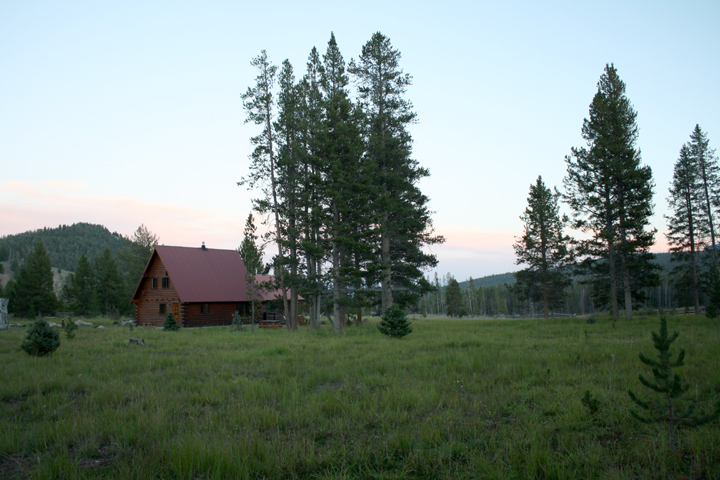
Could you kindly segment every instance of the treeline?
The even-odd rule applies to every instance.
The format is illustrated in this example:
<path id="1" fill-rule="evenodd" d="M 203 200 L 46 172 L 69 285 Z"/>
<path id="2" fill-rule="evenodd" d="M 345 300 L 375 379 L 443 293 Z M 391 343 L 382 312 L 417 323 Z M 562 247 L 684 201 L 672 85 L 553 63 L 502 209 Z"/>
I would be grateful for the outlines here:
<path id="1" fill-rule="evenodd" d="M 538 305 L 528 301 L 519 293 L 514 281 L 514 274 L 510 273 L 475 279 L 471 278 L 455 285 L 456 281 L 450 273 L 440 279 L 436 275 L 432 283 L 434 290 L 423 295 L 411 309 L 414 313 L 430 315 L 468 316 L 529 315 L 543 315 L 543 310 Z M 655 254 L 654 262 L 661 268 L 658 285 L 644 287 L 641 293 L 643 301 L 636 304 L 636 308 L 643 308 L 657 311 L 692 307 L 686 296 L 680 295 L 673 277 L 670 253 Z M 593 300 L 593 288 L 583 277 L 573 277 L 571 284 L 564 289 L 562 303 L 555 305 L 551 314 L 572 315 L 583 315 L 608 311 L 601 306 L 596 306 Z"/>
<path id="2" fill-rule="evenodd" d="M 76 315 L 111 314 L 128 314 L 132 312 L 131 297 L 146 264 L 157 242 L 157 237 L 143 225 L 129 238 L 120 237 L 123 246 L 113 253 L 108 246 L 91 261 L 85 253 L 81 253 L 77 263 L 72 269 L 76 271 L 68 277 L 59 298 L 55 295 L 53 286 L 52 259 L 43 241 L 38 239 L 16 276 L 4 286 L 0 285 L 0 297 L 9 298 L 8 311 L 18 316 L 32 317 L 37 314 L 54 315 L 58 310 L 71 312 Z"/>
<path id="3" fill-rule="evenodd" d="M 72 225 L 61 225 L 56 228 L 45 228 L 7 236 L 0 238 L 0 261 L 10 261 L 10 270 L 17 274 L 28 256 L 33 252 L 38 240 L 42 241 L 52 262 L 52 267 L 70 271 L 74 271 L 82 254 L 91 260 L 101 255 L 106 248 L 114 255 L 125 246 L 128 241 L 116 232 L 110 232 L 105 226 L 85 223 L 77 223 Z"/>
<path id="4" fill-rule="evenodd" d="M 253 206 L 271 223 L 270 236 L 279 249 L 274 261 L 274 273 L 282 289 L 288 291 L 283 306 L 290 330 L 297 328 L 298 298 L 304 297 L 308 305 L 310 325 L 317 326 L 326 299 L 331 296 L 334 328 L 339 333 L 350 312 L 361 318 L 363 309 L 376 308 L 382 312 L 392 304 L 411 305 L 430 287 L 423 279 L 422 270 L 436 265 L 437 259 L 423 247 L 442 242 L 443 238 L 434 234 L 426 196 L 418 188 L 419 181 L 430 174 L 412 158 L 412 139 L 407 127 L 417 120 L 405 93 L 412 80 L 399 66 L 400 54 L 382 33 L 376 33 L 362 48 L 360 56 L 346 64 L 332 33 L 324 56 L 312 47 L 303 76 L 298 79 L 290 62 L 285 60 L 279 69 L 269 61 L 265 50 L 251 62 L 258 72 L 255 85 L 242 96 L 248 122 L 256 124 L 262 131 L 250 140 L 255 148 L 251 156 L 250 172 L 240 183 L 261 192 Z"/>

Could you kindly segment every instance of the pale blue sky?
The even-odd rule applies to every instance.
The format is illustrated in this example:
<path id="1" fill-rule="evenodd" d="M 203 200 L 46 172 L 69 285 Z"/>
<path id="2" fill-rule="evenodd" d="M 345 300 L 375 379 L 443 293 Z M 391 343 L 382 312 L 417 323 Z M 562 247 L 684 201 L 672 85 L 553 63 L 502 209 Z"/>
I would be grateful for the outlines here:
<path id="1" fill-rule="evenodd" d="M 129 235 L 141 222 L 160 235 L 163 244 L 237 247 L 252 195 L 234 184 L 248 171 L 249 137 L 258 131 L 246 124 L 240 97 L 256 76 L 248 62 L 264 48 L 276 64 L 288 57 L 300 76 L 313 45 L 323 53 L 332 30 L 347 61 L 356 56 L 373 33 L 381 30 L 403 54 L 402 67 L 415 78 L 408 93 L 420 122 L 412 128 L 416 158 L 432 172 L 421 188 L 430 196 L 437 232 L 446 236 L 448 244 L 433 249 L 440 259 L 439 273 L 451 272 L 460 279 L 514 270 L 513 237 L 522 233 L 519 217 L 525 207 L 528 187 L 540 173 L 548 185 L 561 185 L 569 148 L 582 144 L 580 130 L 605 63 L 614 62 L 637 111 L 643 160 L 653 168 L 656 184 L 654 226 L 664 231 L 667 190 L 679 149 L 697 122 L 709 135 L 712 146 L 720 146 L 720 2 L 357 2 L 351 6 L 338 2 L 41 2 L 4 0 L 0 10 L 0 235 L 88 220 Z"/>

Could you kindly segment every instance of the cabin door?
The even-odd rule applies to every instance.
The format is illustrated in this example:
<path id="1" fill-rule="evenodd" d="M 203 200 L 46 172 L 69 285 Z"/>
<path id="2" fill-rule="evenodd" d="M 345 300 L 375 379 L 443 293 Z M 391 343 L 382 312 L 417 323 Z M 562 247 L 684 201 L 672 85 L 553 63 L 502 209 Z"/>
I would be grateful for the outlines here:
<path id="1" fill-rule="evenodd" d="M 173 303 L 172 306 L 172 312 L 178 325 L 180 325 L 181 324 L 179 316 L 179 303 Z"/>

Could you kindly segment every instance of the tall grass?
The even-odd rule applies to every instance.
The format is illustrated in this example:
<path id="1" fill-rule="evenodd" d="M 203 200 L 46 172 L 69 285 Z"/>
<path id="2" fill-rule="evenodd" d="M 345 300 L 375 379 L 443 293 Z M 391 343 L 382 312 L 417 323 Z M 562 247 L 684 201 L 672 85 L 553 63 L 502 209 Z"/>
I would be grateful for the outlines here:
<path id="1" fill-rule="evenodd" d="M 349 328 L 339 337 L 329 329 L 257 330 L 254 335 L 225 328 L 187 329 L 171 333 L 153 329 L 128 329 L 97 318 L 107 329 L 81 328 L 73 340 L 62 339 L 61 348 L 48 358 L 31 358 L 19 349 L 25 333 L 18 328 L 0 333 L 0 478 L 317 478 L 519 478 L 720 478 L 720 431 L 718 423 L 678 432 L 678 454 L 669 452 L 665 426 L 637 424 L 629 414 L 628 388 L 637 388 L 637 373 L 645 373 L 637 353 L 652 353 L 650 330 L 657 330 L 657 317 L 618 323 L 614 330 L 606 318 L 589 325 L 581 319 L 530 320 L 415 320 L 412 334 L 400 340 L 383 337 L 373 325 Z M 720 333 L 717 324 L 702 317 L 669 318 L 669 329 L 682 332 L 676 343 L 688 352 L 681 374 L 692 385 L 688 398 L 706 405 L 720 397 Z M 599 401 L 599 411 L 592 415 L 580 400 L 587 390 Z M 129 337 L 143 337 L 149 346 L 127 345 Z"/>

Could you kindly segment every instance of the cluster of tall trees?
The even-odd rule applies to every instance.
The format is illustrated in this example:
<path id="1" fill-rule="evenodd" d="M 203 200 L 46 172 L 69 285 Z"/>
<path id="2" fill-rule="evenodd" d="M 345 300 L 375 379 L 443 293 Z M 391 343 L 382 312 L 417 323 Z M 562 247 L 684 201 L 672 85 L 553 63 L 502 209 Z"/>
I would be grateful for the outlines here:
<path id="1" fill-rule="evenodd" d="M 672 273 L 677 290 L 676 294 L 684 305 L 692 305 L 696 314 L 700 311 L 701 302 L 706 304 L 710 315 L 715 316 L 720 305 L 720 273 L 719 269 L 716 238 L 718 211 L 720 207 L 720 170 L 714 150 L 710 148 L 707 136 L 697 124 L 690 136 L 690 141 L 682 146 L 674 168 L 673 179 L 669 192 L 668 201 L 672 211 L 672 215 L 666 217 L 668 224 L 667 238 L 671 246 L 672 261 L 677 264 Z"/>
<path id="2" fill-rule="evenodd" d="M 142 224 L 130 238 L 123 238 L 123 247 L 114 253 L 107 247 L 91 261 L 85 253 L 81 253 L 74 273 L 69 275 L 59 298 L 55 294 L 50 256 L 43 240 L 38 239 L 33 250 L 27 257 L 16 279 L 10 281 L 0 293 L 10 299 L 9 311 L 19 316 L 30 317 L 36 314 L 54 314 L 59 308 L 68 309 L 77 315 L 128 313 L 132 310 L 131 297 L 146 264 L 159 239 Z"/>
<path id="3" fill-rule="evenodd" d="M 443 238 L 434 233 L 427 198 L 418 187 L 418 182 L 429 174 L 412 156 L 412 140 L 408 128 L 417 118 L 405 95 L 412 78 L 399 67 L 400 54 L 382 33 L 377 33 L 363 46 L 360 56 L 346 65 L 333 33 L 323 56 L 313 47 L 308 58 L 304 75 L 298 79 L 290 62 L 285 60 L 279 69 L 269 61 L 265 50 L 251 62 L 258 72 L 256 82 L 243 96 L 247 119 L 262 129 L 251 141 L 255 148 L 251 156 L 250 172 L 240 183 L 261 192 L 253 207 L 271 223 L 270 236 L 279 249 L 273 263 L 275 275 L 282 290 L 289 293 L 282 299 L 289 329 L 297 328 L 298 299 L 301 294 L 308 301 L 310 325 L 317 326 L 325 297 L 332 298 L 334 330 L 340 332 L 349 312 L 357 313 L 358 322 L 364 308 L 378 306 L 381 313 L 393 303 L 409 304 L 430 287 L 422 278 L 422 270 L 437 264 L 436 257 L 424 250 L 425 246 L 442 242 Z"/>
<path id="4" fill-rule="evenodd" d="M 551 308 L 564 304 L 571 273 L 582 276 L 582 281 L 592 287 L 592 297 L 597 308 L 609 308 L 614 319 L 623 308 L 627 319 L 631 319 L 633 306 L 645 301 L 648 288 L 660 285 L 660 268 L 649 251 L 657 231 L 649 225 L 654 206 L 652 199 L 654 185 L 651 167 L 642 164 L 639 150 L 636 146 L 638 131 L 635 111 L 625 94 L 625 86 L 613 65 L 607 64 L 581 130 L 586 146 L 576 148 L 566 157 L 567 175 L 564 180 L 565 194 L 547 188 L 540 177 L 530 190 L 527 208 L 523 216 L 524 233 L 515 245 L 517 263 L 527 267 L 516 274 L 516 291 L 522 300 L 541 302 L 546 318 Z M 673 261 L 679 263 L 672 278 L 677 294 L 693 298 L 695 311 L 699 313 L 701 295 L 708 297 L 711 315 L 716 301 L 719 274 L 716 257 L 714 220 L 720 205 L 720 184 L 716 159 L 703 132 L 696 126 L 689 144 L 682 146 L 668 200 L 674 213 L 669 218 L 668 239 L 672 245 Z M 572 239 L 562 232 L 567 225 L 586 234 L 584 239 Z M 559 201 L 562 197 L 572 213 L 572 220 L 559 214 Z M 700 269 L 701 257 L 705 267 Z"/>

